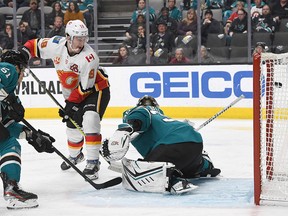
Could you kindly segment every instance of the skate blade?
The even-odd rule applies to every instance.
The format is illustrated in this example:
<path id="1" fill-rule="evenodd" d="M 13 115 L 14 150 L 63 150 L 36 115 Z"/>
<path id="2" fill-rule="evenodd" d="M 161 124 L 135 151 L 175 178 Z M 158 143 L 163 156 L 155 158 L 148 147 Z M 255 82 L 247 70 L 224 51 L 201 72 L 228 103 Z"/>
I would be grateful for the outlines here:
<path id="1" fill-rule="evenodd" d="M 96 174 L 90 175 L 85 175 L 91 180 L 95 180 L 99 178 L 99 176 L 97 172 Z"/>
<path id="2" fill-rule="evenodd" d="M 191 183 L 189 183 L 189 187 L 185 188 L 186 189 L 179 187 L 178 189 L 177 185 L 174 189 L 173 186 L 170 192 L 170 193 L 174 195 L 179 195 L 186 194 L 198 188 L 199 187 Z"/>
<path id="3" fill-rule="evenodd" d="M 7 209 L 13 210 L 20 209 L 26 209 L 35 208 L 39 206 L 37 202 L 37 199 L 31 199 L 24 201 L 24 202 L 17 199 L 11 199 L 7 201 L 8 205 L 7 203 Z"/>

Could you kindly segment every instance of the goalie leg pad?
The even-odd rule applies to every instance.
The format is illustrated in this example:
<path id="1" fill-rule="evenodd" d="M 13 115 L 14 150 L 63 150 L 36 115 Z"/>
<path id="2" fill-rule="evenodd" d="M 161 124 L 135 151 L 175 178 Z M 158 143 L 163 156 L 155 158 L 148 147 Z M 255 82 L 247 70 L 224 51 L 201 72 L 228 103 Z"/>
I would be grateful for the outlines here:
<path id="1" fill-rule="evenodd" d="M 152 192 L 161 193 L 165 192 L 169 185 L 169 178 L 167 175 L 167 169 L 176 167 L 172 163 L 164 162 L 157 162 L 137 161 L 128 159 L 124 157 L 122 160 L 123 169 L 122 176 L 123 181 L 122 182 L 123 187 L 128 190 L 143 192 Z"/>
<path id="2" fill-rule="evenodd" d="M 123 169 L 122 174 L 122 184 L 125 189 L 135 191 L 141 192 L 168 193 L 179 195 L 180 194 L 187 193 L 197 188 L 196 186 L 184 179 L 179 178 L 175 176 L 175 173 L 179 174 L 179 171 L 176 169 L 174 164 L 167 162 L 159 162 L 137 161 L 128 159 L 124 157 L 122 160 Z"/>

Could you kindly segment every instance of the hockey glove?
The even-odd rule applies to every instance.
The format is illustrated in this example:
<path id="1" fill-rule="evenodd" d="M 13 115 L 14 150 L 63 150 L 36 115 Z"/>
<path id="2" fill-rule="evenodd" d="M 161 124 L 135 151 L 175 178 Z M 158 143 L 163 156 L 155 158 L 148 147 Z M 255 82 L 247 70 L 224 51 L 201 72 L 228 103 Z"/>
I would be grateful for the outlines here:
<path id="1" fill-rule="evenodd" d="M 63 118 L 62 121 L 62 122 L 66 122 L 71 118 L 73 119 L 74 114 L 79 110 L 78 105 L 78 104 L 71 102 L 67 100 L 64 102 L 66 102 L 66 106 L 65 107 L 63 111 L 63 109 L 59 109 L 59 116 Z"/>
<path id="2" fill-rule="evenodd" d="M 133 128 L 128 124 L 120 124 L 118 130 L 116 130 L 110 139 L 105 139 L 102 145 L 101 149 L 101 153 L 104 158 L 108 161 L 115 161 L 120 160 L 124 157 L 127 152 L 129 148 L 129 144 L 131 139 L 131 135 L 133 131 Z"/>
<path id="3" fill-rule="evenodd" d="M 6 102 L 8 106 L 8 116 L 13 119 L 17 122 L 21 121 L 24 117 L 25 110 L 21 103 L 21 102 L 18 98 L 18 97 L 13 94 L 9 94 L 4 100 L 4 102 Z"/>
<path id="4" fill-rule="evenodd" d="M 54 148 L 52 144 L 54 141 L 55 143 L 55 139 L 48 134 L 40 130 L 36 131 L 38 132 L 31 131 L 27 128 L 28 129 L 24 129 L 26 134 L 26 139 L 28 142 L 30 144 L 35 148 L 37 152 L 41 153 L 43 152 L 52 153 L 54 152 Z"/>

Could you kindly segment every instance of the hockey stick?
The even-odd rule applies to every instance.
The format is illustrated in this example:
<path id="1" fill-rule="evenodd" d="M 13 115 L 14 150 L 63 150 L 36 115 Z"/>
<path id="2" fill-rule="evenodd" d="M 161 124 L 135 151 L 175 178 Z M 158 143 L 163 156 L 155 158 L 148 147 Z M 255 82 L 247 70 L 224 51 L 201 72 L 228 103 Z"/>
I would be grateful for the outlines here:
<path id="1" fill-rule="evenodd" d="M 67 163 L 87 181 L 91 185 L 96 189 L 98 190 L 114 186 L 119 184 L 122 182 L 122 178 L 121 177 L 117 177 L 108 181 L 98 184 L 95 183 L 82 172 L 67 158 L 56 148 L 53 146 L 54 149 L 56 153 L 57 154 Z M 37 133 L 37 130 L 28 122 L 24 119 L 20 120 L 30 129 L 34 132 Z"/>
<path id="2" fill-rule="evenodd" d="M 202 124 L 196 129 L 194 130 L 198 131 L 207 125 L 222 114 L 232 107 L 234 105 L 240 101 L 242 99 L 246 97 L 243 95 L 241 95 L 233 101 L 227 106 L 223 109 L 214 115 Z M 122 173 L 122 164 L 120 162 L 116 161 L 111 162 L 107 161 L 109 164 L 108 170 L 109 169 L 116 172 Z M 105 159 L 104 156 L 103 158 Z"/>
<path id="3" fill-rule="evenodd" d="M 32 76 L 44 90 L 56 104 L 57 105 L 58 105 L 61 110 L 64 111 L 64 108 L 63 107 L 56 99 L 51 93 L 48 89 L 47 90 L 43 84 L 33 72 L 29 69 L 29 72 Z M 76 127 L 83 136 L 85 136 L 85 133 L 84 132 L 78 124 L 70 117 L 69 118 L 70 122 Z"/>
<path id="4" fill-rule="evenodd" d="M 48 89 L 47 90 L 43 84 L 33 72 L 29 68 L 29 72 L 32 76 L 44 90 L 56 104 L 57 105 L 58 105 L 60 109 L 64 111 L 64 108 L 62 106 L 57 100 L 51 93 Z M 84 137 L 85 135 L 84 131 L 80 128 L 80 127 L 73 119 L 69 117 L 69 119 L 72 123 L 78 130 Z M 111 165 L 111 163 L 107 161 L 109 164 L 109 168 Z M 103 158 L 105 159 L 104 156 Z M 102 154 L 101 155 L 102 157 Z"/>
<path id="5" fill-rule="evenodd" d="M 196 129 L 194 130 L 198 131 L 205 126 L 211 122 L 222 114 L 238 102 L 242 99 L 246 97 L 243 95 L 240 96 L 233 101 L 227 106 L 223 109 L 210 118 L 202 124 Z"/>

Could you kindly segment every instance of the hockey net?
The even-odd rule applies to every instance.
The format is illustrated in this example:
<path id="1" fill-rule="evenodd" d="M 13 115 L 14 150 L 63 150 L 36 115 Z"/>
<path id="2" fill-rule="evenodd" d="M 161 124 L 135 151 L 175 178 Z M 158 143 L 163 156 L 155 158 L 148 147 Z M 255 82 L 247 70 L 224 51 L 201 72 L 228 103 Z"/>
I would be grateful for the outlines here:
<path id="1" fill-rule="evenodd" d="M 257 54 L 253 57 L 253 97 L 254 149 L 254 200 L 257 205 L 261 204 L 270 205 L 288 205 L 288 53 L 280 54 L 266 53 L 262 53 L 261 56 Z"/>

